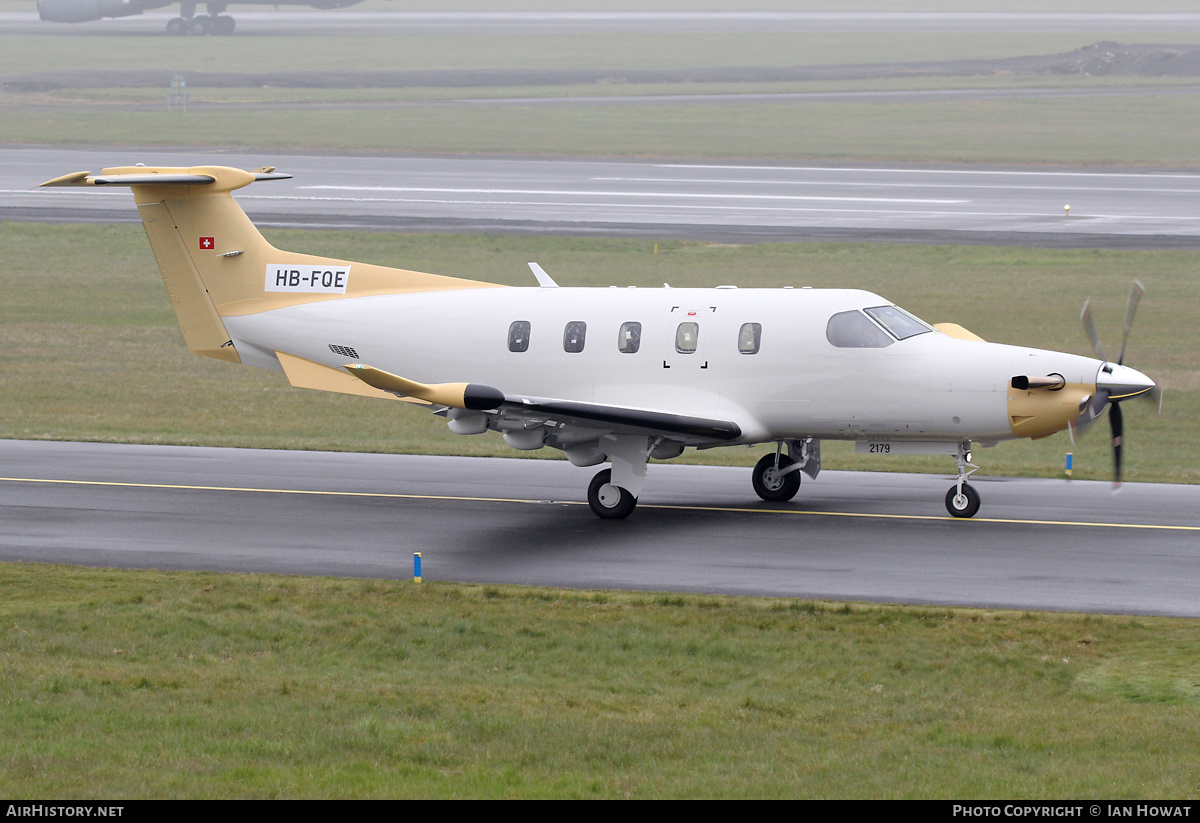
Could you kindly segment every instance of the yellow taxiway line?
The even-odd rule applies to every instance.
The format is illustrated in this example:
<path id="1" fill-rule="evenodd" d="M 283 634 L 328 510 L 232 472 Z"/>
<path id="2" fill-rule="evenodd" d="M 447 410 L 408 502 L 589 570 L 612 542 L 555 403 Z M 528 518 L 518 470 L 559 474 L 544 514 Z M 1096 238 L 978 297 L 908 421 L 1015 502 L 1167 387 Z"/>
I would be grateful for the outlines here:
<path id="1" fill-rule="evenodd" d="M 244 492 L 341 497 L 432 500 L 534 504 L 586 505 L 583 501 L 544 500 L 420 494 L 265 488 L 143 483 L 106 481 L 0 477 L 0 482 L 81 485 L 108 487 L 221 492 Z M 832 517 L 961 522 L 1054 526 L 1184 531 L 1200 531 L 1200 526 L 1024 519 L 980 518 L 958 518 L 947 516 L 852 512 L 838 512 L 792 509 L 675 505 L 669 504 L 640 504 L 638 508 L 759 514 L 802 515 Z"/>

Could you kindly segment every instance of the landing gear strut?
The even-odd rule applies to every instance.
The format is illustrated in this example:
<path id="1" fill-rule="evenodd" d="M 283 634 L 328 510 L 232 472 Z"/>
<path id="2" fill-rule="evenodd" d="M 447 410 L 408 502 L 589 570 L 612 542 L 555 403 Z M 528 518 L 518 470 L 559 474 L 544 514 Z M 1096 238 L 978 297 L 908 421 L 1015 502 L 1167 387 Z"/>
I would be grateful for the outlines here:
<path id="1" fill-rule="evenodd" d="M 945 501 L 948 512 L 954 517 L 969 518 L 974 516 L 978 512 L 981 502 L 980 496 L 976 490 L 966 482 L 967 478 L 979 468 L 970 462 L 971 456 L 968 443 L 959 443 L 955 457 L 958 469 L 958 478 L 956 484 L 948 490 Z M 967 472 L 968 466 L 972 468 Z"/>

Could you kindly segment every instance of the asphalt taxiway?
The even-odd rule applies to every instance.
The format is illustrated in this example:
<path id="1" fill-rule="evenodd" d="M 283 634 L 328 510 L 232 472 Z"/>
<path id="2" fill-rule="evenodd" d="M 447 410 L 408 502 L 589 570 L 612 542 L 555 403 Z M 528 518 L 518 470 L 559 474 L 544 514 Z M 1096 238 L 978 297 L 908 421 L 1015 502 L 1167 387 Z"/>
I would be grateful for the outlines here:
<path id="1" fill-rule="evenodd" d="M 561 461 L 463 458 L 18 441 L 0 441 L 0 560 L 52 562 L 96 566 L 400 578 L 412 576 L 412 552 L 422 552 L 424 579 L 599 589 L 637 589 L 1089 612 L 1200 616 L 1200 486 L 1128 484 L 1115 496 L 1105 482 L 975 477 L 984 509 L 971 521 L 949 518 L 941 504 L 949 476 L 825 471 L 789 504 L 763 504 L 751 492 L 748 469 L 654 464 L 638 508 L 627 521 L 595 519 L 583 499 L 591 473 Z"/>

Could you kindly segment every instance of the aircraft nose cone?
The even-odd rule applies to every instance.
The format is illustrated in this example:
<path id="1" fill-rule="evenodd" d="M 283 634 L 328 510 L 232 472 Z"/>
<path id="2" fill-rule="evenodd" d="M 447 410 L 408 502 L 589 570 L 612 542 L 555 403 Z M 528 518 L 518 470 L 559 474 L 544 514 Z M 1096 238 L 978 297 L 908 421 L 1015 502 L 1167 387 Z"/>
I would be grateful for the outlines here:
<path id="1" fill-rule="evenodd" d="M 1135 369 L 1115 363 L 1103 363 L 1099 369 L 1096 382 L 1097 389 L 1107 391 L 1110 399 L 1118 400 L 1136 396 L 1153 390 L 1156 385 L 1152 379 Z"/>

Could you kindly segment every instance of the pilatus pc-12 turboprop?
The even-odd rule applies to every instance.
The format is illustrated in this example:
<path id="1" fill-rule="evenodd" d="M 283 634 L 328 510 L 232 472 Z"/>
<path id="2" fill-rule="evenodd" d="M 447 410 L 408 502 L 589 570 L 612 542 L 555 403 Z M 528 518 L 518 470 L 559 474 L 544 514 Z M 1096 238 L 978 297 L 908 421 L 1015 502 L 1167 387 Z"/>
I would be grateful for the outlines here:
<path id="1" fill-rule="evenodd" d="M 1120 478 L 1123 399 L 1158 392 L 1154 381 L 1121 362 L 1106 360 L 1085 307 L 1084 320 L 1099 358 L 986 342 L 956 325 L 931 326 L 873 293 L 848 289 L 561 288 L 535 264 L 530 264 L 540 286 L 516 287 L 281 251 L 265 241 L 230 193 L 251 183 L 290 177 L 266 167 L 255 172 L 223 167 L 123 167 L 65 175 L 43 186 L 130 186 L 188 346 L 197 355 L 282 371 L 293 386 L 393 399 L 424 406 L 462 436 L 497 431 L 514 449 L 558 448 L 577 467 L 612 464 L 591 479 L 587 501 L 600 518 L 624 518 L 634 511 L 650 460 L 677 457 L 687 448 L 776 443 L 752 471 L 754 492 L 767 501 L 789 501 L 799 490 L 801 473 L 818 477 L 821 439 L 852 440 L 861 452 L 947 454 L 957 462 L 958 475 L 944 502 L 952 515 L 969 518 L 979 509 L 979 495 L 968 483 L 971 443 L 1042 437 L 1092 420 L 1110 405 L 1117 482 Z M 1126 336 L 1142 287 L 1136 285 L 1126 314 Z"/>

